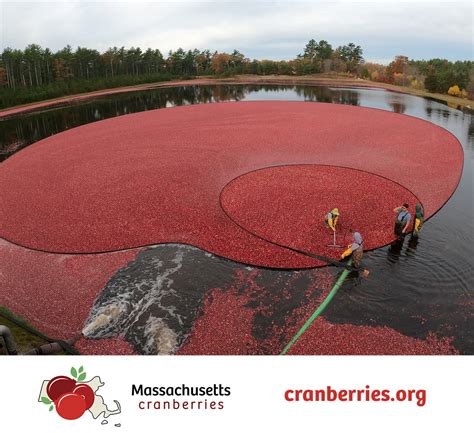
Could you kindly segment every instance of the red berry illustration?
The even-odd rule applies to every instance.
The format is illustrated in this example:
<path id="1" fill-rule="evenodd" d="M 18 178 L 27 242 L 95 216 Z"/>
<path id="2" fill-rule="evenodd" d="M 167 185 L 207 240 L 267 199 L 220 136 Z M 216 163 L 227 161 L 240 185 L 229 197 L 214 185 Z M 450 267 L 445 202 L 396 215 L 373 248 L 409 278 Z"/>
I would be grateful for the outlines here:
<path id="1" fill-rule="evenodd" d="M 48 383 L 46 391 L 48 396 L 52 401 L 56 401 L 60 396 L 64 394 L 72 391 L 76 385 L 76 381 L 75 380 L 65 376 L 57 376 L 52 379 Z"/>
<path id="2" fill-rule="evenodd" d="M 55 401 L 57 413 L 63 418 L 68 420 L 72 420 L 80 418 L 86 410 L 86 401 L 84 396 L 70 392 L 62 395 Z"/>
<path id="3" fill-rule="evenodd" d="M 80 395 L 84 397 L 86 406 L 86 410 L 88 410 L 93 404 L 95 399 L 95 395 L 92 389 L 89 385 L 85 384 L 79 384 L 74 388 L 72 392 L 76 394 Z"/>

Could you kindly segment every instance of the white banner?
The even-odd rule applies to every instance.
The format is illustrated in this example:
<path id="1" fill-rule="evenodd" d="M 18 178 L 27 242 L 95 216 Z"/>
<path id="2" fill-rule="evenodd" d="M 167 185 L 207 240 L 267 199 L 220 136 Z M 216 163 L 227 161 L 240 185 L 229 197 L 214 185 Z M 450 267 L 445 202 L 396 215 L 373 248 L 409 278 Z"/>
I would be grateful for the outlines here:
<path id="1" fill-rule="evenodd" d="M 71 432 L 115 431 L 120 432 L 154 431 L 233 432 L 341 431 L 362 432 L 463 432 L 472 430 L 473 384 L 473 357 L 256 357 L 154 357 L 76 356 L 22 357 L 1 357 L 0 408 L 2 431 Z"/>

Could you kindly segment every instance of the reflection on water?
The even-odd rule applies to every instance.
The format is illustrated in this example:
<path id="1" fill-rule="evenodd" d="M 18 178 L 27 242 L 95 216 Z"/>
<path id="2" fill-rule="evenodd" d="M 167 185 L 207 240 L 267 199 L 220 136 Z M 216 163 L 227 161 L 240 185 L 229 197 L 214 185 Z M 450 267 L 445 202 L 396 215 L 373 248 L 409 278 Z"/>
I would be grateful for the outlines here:
<path id="1" fill-rule="evenodd" d="M 402 114 L 405 112 L 406 108 L 403 102 L 401 101 L 392 101 L 390 104 L 391 107 L 393 112 L 397 113 Z"/>
<path id="2" fill-rule="evenodd" d="M 447 204 L 425 224 L 418 241 L 406 236 L 404 242 L 365 254 L 364 263 L 370 270 L 370 279 L 357 282 L 357 286 L 331 304 L 325 314 L 330 321 L 344 323 L 384 325 L 393 327 L 408 335 L 425 337 L 431 329 L 441 335 L 455 336 L 455 346 L 465 353 L 474 353 L 473 317 L 474 273 L 473 173 L 474 155 L 474 118 L 471 114 L 454 109 L 433 100 L 380 90 L 336 88 L 320 86 L 234 85 L 169 87 L 167 88 L 105 96 L 62 107 L 55 107 L 0 120 L 0 158 L 5 159 L 27 145 L 43 138 L 80 125 L 129 113 L 189 104 L 249 100 L 286 100 L 339 103 L 377 108 L 425 119 L 448 130 L 456 136 L 464 148 L 465 158 L 463 175 L 458 188 Z M 422 154 L 413 157 L 424 159 Z"/>
<path id="3" fill-rule="evenodd" d="M 407 251 L 407 255 L 415 255 L 419 240 L 419 238 L 420 237 L 411 235 L 408 242 Z"/>

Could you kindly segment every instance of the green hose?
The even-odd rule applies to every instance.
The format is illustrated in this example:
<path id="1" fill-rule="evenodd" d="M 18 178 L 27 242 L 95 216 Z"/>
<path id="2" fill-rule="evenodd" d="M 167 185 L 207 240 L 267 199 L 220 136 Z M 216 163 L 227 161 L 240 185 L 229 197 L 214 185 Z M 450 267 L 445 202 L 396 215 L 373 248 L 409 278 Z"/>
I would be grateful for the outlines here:
<path id="1" fill-rule="evenodd" d="M 281 355 L 285 355 L 289 350 L 292 346 L 318 316 L 324 311 L 327 306 L 331 301 L 349 274 L 351 270 L 346 268 L 340 275 L 332 289 L 325 299 L 311 316 L 304 324 L 290 342 L 288 343 L 280 354 Z M 352 257 L 348 260 L 347 266 L 350 267 L 352 263 Z"/>

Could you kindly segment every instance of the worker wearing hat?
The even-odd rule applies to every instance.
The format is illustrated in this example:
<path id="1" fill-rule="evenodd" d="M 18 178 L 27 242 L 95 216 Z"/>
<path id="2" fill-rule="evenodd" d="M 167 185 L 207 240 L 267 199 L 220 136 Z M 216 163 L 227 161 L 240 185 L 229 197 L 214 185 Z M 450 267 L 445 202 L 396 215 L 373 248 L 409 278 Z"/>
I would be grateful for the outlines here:
<path id="1" fill-rule="evenodd" d="M 336 232 L 336 227 L 338 220 L 339 216 L 339 212 L 338 208 L 334 208 L 326 215 L 325 219 L 325 223 L 326 227 L 331 229 Z"/>
<path id="2" fill-rule="evenodd" d="M 424 221 L 424 212 L 421 204 L 419 203 L 417 204 L 416 205 L 416 211 L 415 215 L 413 231 L 413 235 L 414 237 L 418 237 L 419 233 Z"/>
<path id="3" fill-rule="evenodd" d="M 341 255 L 341 260 L 352 255 L 353 259 L 352 266 L 356 268 L 359 268 L 363 255 L 364 249 L 363 251 L 363 246 L 364 240 L 359 232 L 353 232 L 353 241 Z"/>

